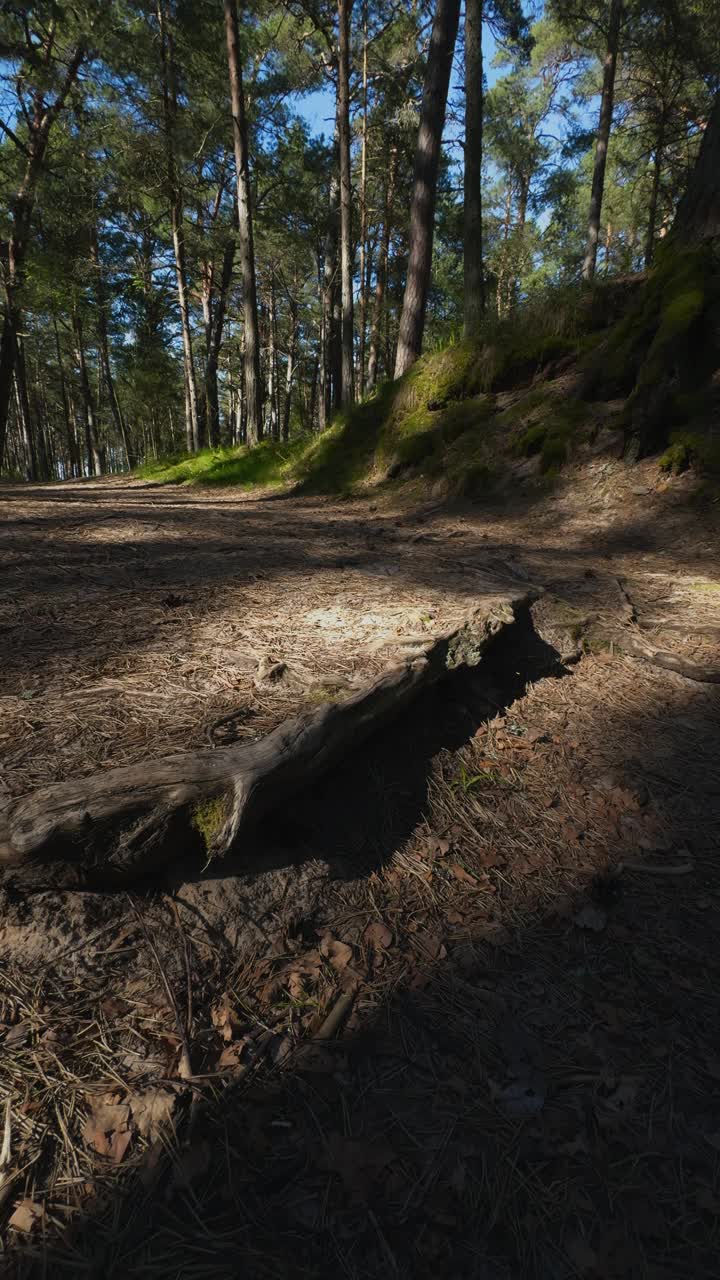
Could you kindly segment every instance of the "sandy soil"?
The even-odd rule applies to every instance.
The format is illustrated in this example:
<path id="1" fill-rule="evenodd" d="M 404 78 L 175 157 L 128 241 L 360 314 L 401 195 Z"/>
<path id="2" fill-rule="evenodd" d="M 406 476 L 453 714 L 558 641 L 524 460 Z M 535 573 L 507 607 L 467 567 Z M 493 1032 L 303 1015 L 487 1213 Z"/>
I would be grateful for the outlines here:
<path id="1" fill-rule="evenodd" d="M 717 952 L 720 693 L 617 654 L 598 654 L 559 677 L 525 633 L 484 669 L 430 694 L 401 722 L 267 824 L 239 860 L 203 878 L 180 859 L 171 882 L 129 895 L 58 893 L 7 875 L 1 885 L 0 1102 L 11 1117 L 11 1152 L 0 1197 L 9 1263 L 19 1273 L 130 1275 L 230 1275 L 240 1248 L 253 1275 L 693 1277 L 715 1275 L 717 1199 Z M 692 479 L 661 480 L 651 463 L 630 469 L 601 451 L 549 493 L 521 484 L 511 504 L 450 510 L 162 489 L 117 482 L 2 491 L 0 578 L 0 792 L 6 799 L 71 775 L 265 731 L 290 712 L 367 679 L 401 654 L 406 637 L 440 630 L 502 583 L 530 581 L 614 619 L 621 578 L 651 642 L 711 666 L 720 656 L 720 511 L 693 501 Z M 324 1037 L 340 1000 L 347 1022 L 339 1040 Z"/>

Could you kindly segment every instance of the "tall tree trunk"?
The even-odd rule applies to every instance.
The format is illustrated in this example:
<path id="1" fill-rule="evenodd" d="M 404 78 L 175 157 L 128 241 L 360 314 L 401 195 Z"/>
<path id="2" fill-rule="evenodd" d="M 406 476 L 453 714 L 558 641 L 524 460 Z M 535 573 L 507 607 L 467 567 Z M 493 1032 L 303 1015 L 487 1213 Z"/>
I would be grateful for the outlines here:
<path id="1" fill-rule="evenodd" d="M 334 310 L 337 281 L 337 268 L 338 224 L 340 195 L 339 178 L 339 138 L 338 117 L 336 112 L 332 164 L 328 197 L 328 214 L 323 249 L 323 267 L 321 305 L 321 337 L 320 368 L 321 390 L 319 413 L 319 430 L 323 431 L 328 424 L 334 407 L 333 394 L 333 372 L 336 362 L 335 357 L 338 335 L 336 330 Z"/>
<path id="2" fill-rule="evenodd" d="M 23 150 L 26 160 L 22 181 L 16 195 L 9 201 L 10 229 L 5 277 L 6 310 L 0 349 L 0 468 L 3 459 L 8 413 L 12 389 L 17 346 L 16 336 L 20 331 L 18 320 L 24 261 L 36 195 L 52 126 L 62 110 L 86 55 L 86 50 L 81 43 L 74 52 L 68 64 L 59 90 L 53 102 L 47 106 L 39 90 L 35 94 L 32 115 L 28 117 L 29 139 Z M 47 54 L 49 59 L 52 47 L 52 35 L 48 34 Z M 32 47 L 37 57 L 37 46 Z M 47 29 L 52 32 L 53 24 Z"/>
<path id="3" fill-rule="evenodd" d="M 162 90 L 167 174 L 178 302 L 180 314 L 186 396 L 186 432 L 189 449 L 195 452 L 200 446 L 200 435 L 197 392 L 192 343 L 188 294 L 182 196 L 175 163 L 175 140 L 176 94 L 173 43 L 165 18 L 164 0 L 158 0 L 157 8 L 162 66 Z"/>
<path id="4" fill-rule="evenodd" d="M 102 372 L 106 386 L 113 423 L 125 454 L 128 470 L 132 467 L 131 451 L 126 426 L 117 395 L 111 368 L 109 352 L 107 309 L 107 298 L 100 261 L 97 229 L 94 225 L 91 230 L 90 246 L 91 258 L 95 269 L 96 281 L 97 324 L 99 349 Z"/>
<path id="5" fill-rule="evenodd" d="M 357 389 L 358 399 L 362 400 L 365 388 L 365 368 L 368 289 L 367 204 L 367 161 L 368 139 L 368 17 L 367 0 L 364 0 L 363 15 L 362 110 L 361 174 L 360 187 L 360 260 L 359 264 L 360 292 L 359 343 Z"/>
<path id="6" fill-rule="evenodd" d="M 368 365 L 367 389 L 371 391 L 376 387 L 377 380 L 380 346 L 382 338 L 384 309 L 387 287 L 395 189 L 398 161 L 398 146 L 394 143 L 390 146 L 389 168 L 385 193 L 385 203 L 382 234 L 377 263 L 376 282 Z"/>
<path id="7" fill-rule="evenodd" d="M 291 400 L 294 372 L 297 337 L 297 325 L 295 307 L 291 305 L 291 331 L 286 370 L 285 395 L 283 407 L 282 430 L 282 439 L 286 442 L 289 438 Z"/>
<path id="8" fill-rule="evenodd" d="M 720 91 L 716 96 L 702 139 L 697 159 L 689 179 L 687 187 L 678 207 L 672 234 L 687 242 L 693 242 L 720 235 Z"/>
<path id="9" fill-rule="evenodd" d="M 507 309 L 506 286 L 506 281 L 508 273 L 508 261 L 509 251 L 508 244 L 510 233 L 512 210 L 512 183 L 508 177 L 503 224 L 503 240 L 499 258 L 499 264 L 496 282 L 496 306 L 498 318 L 502 318 Z"/>
<path id="10" fill-rule="evenodd" d="M 9 408 L 13 389 L 13 379 L 15 364 L 15 330 L 16 326 L 13 303 L 13 293 L 9 290 L 5 290 L 8 294 L 0 343 L 0 467 L 2 466 Z"/>
<path id="11" fill-rule="evenodd" d="M 80 386 L 82 398 L 88 475 L 100 476 L 102 472 L 101 457 L 98 447 L 96 417 L 85 354 L 82 322 L 79 312 L 75 309 L 73 315 L 73 325 L 76 341 L 76 357 L 80 378 Z"/>
<path id="12" fill-rule="evenodd" d="M 260 351 L 255 263 L 252 219 L 248 136 L 239 48 L 237 9 L 235 0 L 224 0 L 224 6 L 237 184 L 238 234 L 243 286 L 244 338 L 244 373 L 246 413 L 247 417 L 246 440 L 248 445 L 255 445 L 262 436 L 262 399 L 260 375 Z"/>
<path id="13" fill-rule="evenodd" d="M 212 296 L 209 301 L 205 378 L 206 427 L 209 445 L 216 444 L 220 437 L 220 424 L 218 382 L 218 367 L 227 307 L 227 301 L 231 285 L 235 251 L 235 239 L 231 238 L 225 245 L 220 283 L 213 303 Z"/>
<path id="14" fill-rule="evenodd" d="M 414 168 L 413 189 L 410 213 L 410 242 L 408 266 L 395 366 L 395 378 L 400 377 L 421 354 L 431 270 L 438 168 L 452 62 L 459 21 L 460 0 L 437 0 L 437 4 L 428 56 Z"/>
<path id="15" fill-rule="evenodd" d="M 349 88 L 350 68 L 349 60 L 351 0 L 338 0 L 338 91 L 337 114 L 339 130 L 340 170 L 340 224 L 342 317 L 341 340 L 342 361 L 341 370 L 341 407 L 349 406 L 354 401 L 354 349 L 353 288 L 352 191 L 350 152 L 350 92 Z"/>
<path id="16" fill-rule="evenodd" d="M 65 374 L 59 333 L 56 314 L 53 306 L 52 313 L 52 318 L 55 340 L 60 388 L 64 414 L 67 444 L 72 474 L 81 476 L 81 463 L 75 433 L 72 413 Z"/>
<path id="17" fill-rule="evenodd" d="M 267 310 L 267 329 L 268 339 L 266 416 L 265 431 L 273 439 L 277 439 L 278 431 L 276 387 L 277 377 L 276 348 L 276 316 L 274 278 L 271 282 L 271 287 Z"/>
<path id="18" fill-rule="evenodd" d="M 21 350 L 18 345 L 15 355 L 14 383 L 17 418 L 27 460 L 27 476 L 29 480 L 35 482 L 40 478 L 40 474 L 33 430 L 32 426 L 24 363 Z"/>
<path id="19" fill-rule="evenodd" d="M 613 231 L 612 224 L 608 221 L 606 229 L 604 249 L 604 274 L 609 276 L 611 268 L 611 257 L 613 241 Z"/>
<path id="20" fill-rule="evenodd" d="M 465 123 L 463 251 L 464 273 L 464 334 L 467 339 L 477 333 L 481 324 L 484 308 L 481 184 L 483 134 L 483 66 L 482 43 L 483 0 L 465 0 Z"/>
<path id="21" fill-rule="evenodd" d="M 310 386 L 310 391 L 308 411 L 308 420 L 310 432 L 314 430 L 316 410 L 318 384 L 319 366 L 320 362 L 317 356 L 313 359 L 313 369 Z"/>
<path id="22" fill-rule="evenodd" d="M 664 148 L 665 121 L 663 116 L 660 121 L 657 139 L 653 154 L 653 174 L 650 199 L 645 250 L 645 269 L 651 268 L 654 256 L 656 224 Z"/>
<path id="23" fill-rule="evenodd" d="M 517 247 L 515 261 L 516 272 L 522 270 L 525 244 L 525 233 L 527 221 L 527 211 L 529 199 L 529 180 L 527 176 L 521 175 L 518 180 L 518 210 L 516 243 Z M 518 305 L 520 288 L 520 278 L 518 274 L 514 274 L 509 289 L 508 310 Z"/>
<path id="24" fill-rule="evenodd" d="M 595 274 L 600 228 L 600 221 L 608 147 L 612 121 L 616 70 L 619 40 L 622 17 L 623 0 L 611 0 L 607 47 L 603 65 L 603 82 L 597 134 L 588 223 L 587 245 L 582 272 L 584 280 L 591 280 Z"/>

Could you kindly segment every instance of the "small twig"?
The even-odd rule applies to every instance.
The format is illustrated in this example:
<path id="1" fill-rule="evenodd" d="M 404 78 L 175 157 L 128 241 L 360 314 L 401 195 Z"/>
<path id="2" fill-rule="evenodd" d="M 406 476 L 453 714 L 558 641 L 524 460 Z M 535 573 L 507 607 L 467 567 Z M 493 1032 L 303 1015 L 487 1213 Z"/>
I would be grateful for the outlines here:
<path id="1" fill-rule="evenodd" d="M 342 993 L 335 1002 L 329 1014 L 313 1037 L 316 1040 L 324 1040 L 331 1039 L 337 1032 L 352 1008 L 357 989 L 354 985 L 350 990 Z"/>
<path id="2" fill-rule="evenodd" d="M 177 904 L 173 898 L 168 895 L 167 900 L 174 917 L 177 930 L 181 941 L 186 978 L 187 1001 L 186 1018 L 187 1036 L 192 1037 L 193 1016 L 192 982 L 190 956 L 190 944 L 181 922 Z"/>
<path id="3" fill-rule="evenodd" d="M 623 581 L 616 576 L 613 580 L 620 595 L 623 605 L 623 611 L 626 616 L 626 622 L 637 626 L 638 620 L 636 608 L 624 585 Z"/>
<path id="4" fill-rule="evenodd" d="M 2 1146 L 0 1150 L 0 1170 L 4 1169 L 10 1161 L 11 1153 L 11 1095 L 7 1097 Z"/>
<path id="5" fill-rule="evenodd" d="M 207 739 L 211 746 L 216 746 L 215 735 L 216 730 L 225 725 L 241 720 L 246 720 L 254 714 L 254 710 L 252 707 L 244 706 L 234 711 L 217 719 L 207 726 L 205 731 Z"/>
<path id="6" fill-rule="evenodd" d="M 636 608 L 621 579 L 617 577 L 613 579 L 622 600 L 625 619 L 625 630 L 619 642 L 620 648 L 633 655 L 641 658 L 659 668 L 672 671 L 688 679 L 702 683 L 720 683 L 720 668 L 705 667 L 674 653 L 658 649 L 641 639 L 639 632 L 641 627 Z"/>

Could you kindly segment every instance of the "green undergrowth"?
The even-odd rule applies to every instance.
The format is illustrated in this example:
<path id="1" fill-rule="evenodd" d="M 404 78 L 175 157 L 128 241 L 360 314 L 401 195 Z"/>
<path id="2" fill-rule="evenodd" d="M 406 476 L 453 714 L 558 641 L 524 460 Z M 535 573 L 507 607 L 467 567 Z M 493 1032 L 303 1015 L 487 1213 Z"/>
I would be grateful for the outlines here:
<path id="1" fill-rule="evenodd" d="M 668 446 L 659 459 L 660 469 L 668 473 L 681 474 L 692 466 L 697 466 L 699 470 L 713 477 L 720 478 L 720 438 L 703 433 L 690 431 L 673 431 L 670 436 Z"/>
<path id="2" fill-rule="evenodd" d="M 206 448 L 193 455 L 180 455 L 148 462 L 136 470 L 135 476 L 161 484 L 236 486 L 247 489 L 284 484 L 291 476 L 292 468 L 307 446 L 307 437 L 299 437 L 291 443 L 264 441 L 251 450 L 243 446 Z"/>
<path id="3" fill-rule="evenodd" d="M 642 453 L 652 452 L 667 442 L 670 428 L 699 414 L 709 378 L 718 364 L 717 324 L 720 299 L 720 275 L 715 250 L 711 243 L 685 248 L 671 242 L 659 247 L 657 265 L 649 274 L 644 285 L 587 364 L 586 391 L 625 396 L 624 423 L 628 437 L 636 439 Z"/>
<path id="4" fill-rule="evenodd" d="M 718 298 L 717 275 L 708 249 L 674 250 L 663 253 L 650 275 L 549 292 L 505 319 L 487 321 L 476 340 L 458 342 L 422 357 L 400 380 L 383 383 L 363 402 L 339 413 L 325 433 L 297 438 L 289 444 L 265 441 L 254 449 L 220 448 L 148 464 L 136 473 L 157 483 L 235 485 L 248 489 L 292 484 L 310 493 L 353 494 L 380 486 L 405 488 L 416 497 L 425 489 L 440 496 L 462 495 L 480 499 L 492 493 L 520 460 L 538 460 L 522 472 L 527 481 L 550 482 L 594 435 L 592 401 L 626 400 L 621 423 L 627 431 L 662 408 L 662 431 L 655 438 L 655 451 L 668 446 L 659 463 L 665 470 L 680 471 L 691 465 L 714 471 L 717 449 L 695 430 L 702 415 L 713 417 L 707 390 L 714 354 L 701 339 L 701 330 Z M 699 377 L 692 381 L 686 356 L 697 344 Z"/>

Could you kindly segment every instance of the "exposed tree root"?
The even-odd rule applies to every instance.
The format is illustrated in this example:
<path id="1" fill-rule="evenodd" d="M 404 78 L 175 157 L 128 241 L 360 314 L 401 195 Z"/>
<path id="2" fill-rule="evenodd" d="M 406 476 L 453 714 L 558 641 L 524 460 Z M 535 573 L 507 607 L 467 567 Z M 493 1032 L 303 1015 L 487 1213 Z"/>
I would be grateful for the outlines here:
<path id="1" fill-rule="evenodd" d="M 705 683 L 720 683 L 720 667 L 707 667 L 668 651 L 651 646 L 641 634 L 641 623 L 634 604 L 621 579 L 614 578 L 613 583 L 619 593 L 622 623 L 614 626 L 597 613 L 586 614 L 560 597 L 544 595 L 533 608 L 533 621 L 538 634 L 558 651 L 565 663 L 579 659 L 583 654 L 610 650 L 643 660 L 662 669 L 672 671 L 690 680 Z"/>
<path id="2" fill-rule="evenodd" d="M 288 720 L 258 741 L 172 756 L 46 787 L 12 803 L 0 817 L 0 867 L 49 867 L 53 884 L 126 882 L 158 870 L 183 853 L 197 852 L 198 868 L 232 849 L 248 823 L 286 802 L 289 797 L 315 779 L 345 754 L 398 714 L 417 694 L 458 666 L 477 666 L 489 644 L 538 594 L 528 588 L 518 595 L 496 594 L 470 613 L 462 624 L 415 649 L 407 659 L 346 700 Z"/>

